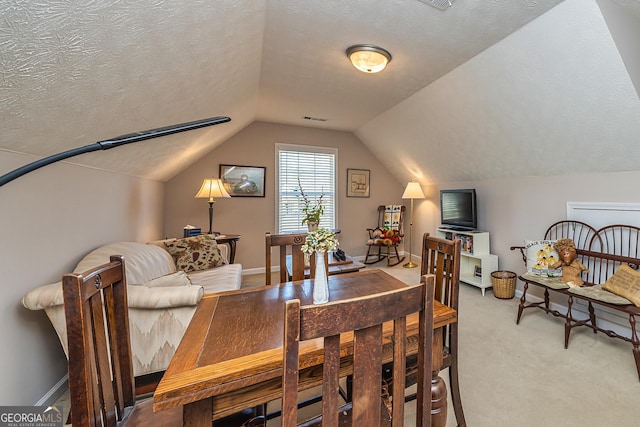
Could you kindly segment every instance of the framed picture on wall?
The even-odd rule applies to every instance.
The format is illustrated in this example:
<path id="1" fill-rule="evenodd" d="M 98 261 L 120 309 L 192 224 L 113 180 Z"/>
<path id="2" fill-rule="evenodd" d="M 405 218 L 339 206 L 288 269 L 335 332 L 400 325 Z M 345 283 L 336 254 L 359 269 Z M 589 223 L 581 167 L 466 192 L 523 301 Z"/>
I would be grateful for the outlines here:
<path id="1" fill-rule="evenodd" d="M 363 197 L 368 198 L 370 195 L 370 170 L 360 169 L 347 169 L 347 197 Z"/>
<path id="2" fill-rule="evenodd" d="M 230 165 L 220 164 L 219 175 L 224 184 L 226 191 L 233 197 L 265 197 L 265 176 L 266 168 L 262 167 L 235 165 Z"/>

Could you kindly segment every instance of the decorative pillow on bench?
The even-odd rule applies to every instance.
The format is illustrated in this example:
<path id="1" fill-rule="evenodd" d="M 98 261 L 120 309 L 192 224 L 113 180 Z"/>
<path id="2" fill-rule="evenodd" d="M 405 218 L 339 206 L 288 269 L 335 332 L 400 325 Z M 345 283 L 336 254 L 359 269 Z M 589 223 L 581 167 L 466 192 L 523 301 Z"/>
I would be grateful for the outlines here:
<path id="1" fill-rule="evenodd" d="M 626 264 L 621 264 L 612 277 L 609 277 L 603 286 L 604 289 L 629 300 L 636 306 L 640 307 L 640 272 L 634 270 Z"/>
<path id="2" fill-rule="evenodd" d="M 556 240 L 525 240 L 526 265 L 528 273 L 535 275 L 552 276 L 561 275 L 561 270 L 553 270 L 548 267 L 559 260 L 559 255 L 553 246 Z"/>

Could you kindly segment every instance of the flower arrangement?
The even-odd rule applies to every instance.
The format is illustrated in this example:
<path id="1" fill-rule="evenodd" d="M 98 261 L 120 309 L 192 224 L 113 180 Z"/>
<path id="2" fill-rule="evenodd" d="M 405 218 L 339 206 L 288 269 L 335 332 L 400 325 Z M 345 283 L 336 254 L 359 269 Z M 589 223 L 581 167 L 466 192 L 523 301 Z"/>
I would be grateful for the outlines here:
<path id="1" fill-rule="evenodd" d="M 325 228 L 321 228 L 316 230 L 309 232 L 306 237 L 305 243 L 301 249 L 304 254 L 309 256 L 310 255 L 317 251 L 324 252 L 335 250 L 339 244 L 336 238 L 336 233 Z"/>
<path id="2" fill-rule="evenodd" d="M 305 194 L 300 183 L 300 179 L 298 177 L 298 182 L 300 193 L 303 199 L 304 206 L 303 206 L 302 210 L 305 216 L 302 221 L 302 226 L 306 223 L 313 223 L 318 224 L 322 215 L 324 211 L 324 208 L 322 204 L 322 200 L 324 196 L 323 192 L 317 200 L 313 201 Z"/>

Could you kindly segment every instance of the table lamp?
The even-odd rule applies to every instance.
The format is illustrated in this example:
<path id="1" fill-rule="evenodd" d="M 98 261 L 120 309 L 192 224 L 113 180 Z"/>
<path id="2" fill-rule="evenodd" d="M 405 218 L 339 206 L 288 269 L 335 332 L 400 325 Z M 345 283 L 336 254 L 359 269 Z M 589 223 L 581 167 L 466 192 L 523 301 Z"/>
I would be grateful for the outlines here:
<path id="1" fill-rule="evenodd" d="M 195 198 L 208 198 L 209 208 L 209 229 L 208 234 L 214 234 L 212 229 L 213 213 L 213 204 L 215 203 L 214 198 L 229 198 L 231 197 L 224 187 L 224 185 L 221 179 L 204 179 L 203 183 L 200 189 L 195 196 Z M 215 233 L 216 236 L 219 233 Z"/>
<path id="2" fill-rule="evenodd" d="M 418 182 L 413 181 L 408 183 L 402 196 L 402 199 L 411 199 L 410 212 L 410 219 L 409 242 L 409 262 L 403 265 L 403 267 L 408 268 L 413 268 L 418 267 L 418 264 L 412 262 L 412 251 L 411 240 L 413 220 L 413 204 L 414 199 L 424 199 L 425 197 L 421 187 Z"/>

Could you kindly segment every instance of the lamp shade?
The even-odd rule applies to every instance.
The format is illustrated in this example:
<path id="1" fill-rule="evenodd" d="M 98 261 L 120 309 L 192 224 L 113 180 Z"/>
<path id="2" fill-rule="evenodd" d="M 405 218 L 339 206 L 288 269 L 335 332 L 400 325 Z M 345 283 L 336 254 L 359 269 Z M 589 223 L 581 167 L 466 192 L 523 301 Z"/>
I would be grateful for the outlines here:
<path id="1" fill-rule="evenodd" d="M 231 197 L 224 187 L 221 179 L 204 179 L 203 183 L 200 189 L 195 196 L 195 198 L 207 198 L 211 201 L 213 201 L 213 198 L 229 198 Z"/>
<path id="2" fill-rule="evenodd" d="M 413 181 L 408 183 L 406 187 L 402 196 L 402 199 L 421 199 L 426 198 L 419 183 Z"/>
<path id="3" fill-rule="evenodd" d="M 355 68 L 366 73 L 376 73 L 382 71 L 391 60 L 391 54 L 386 50 L 377 46 L 366 44 L 352 45 L 346 50 L 346 54 Z"/>

